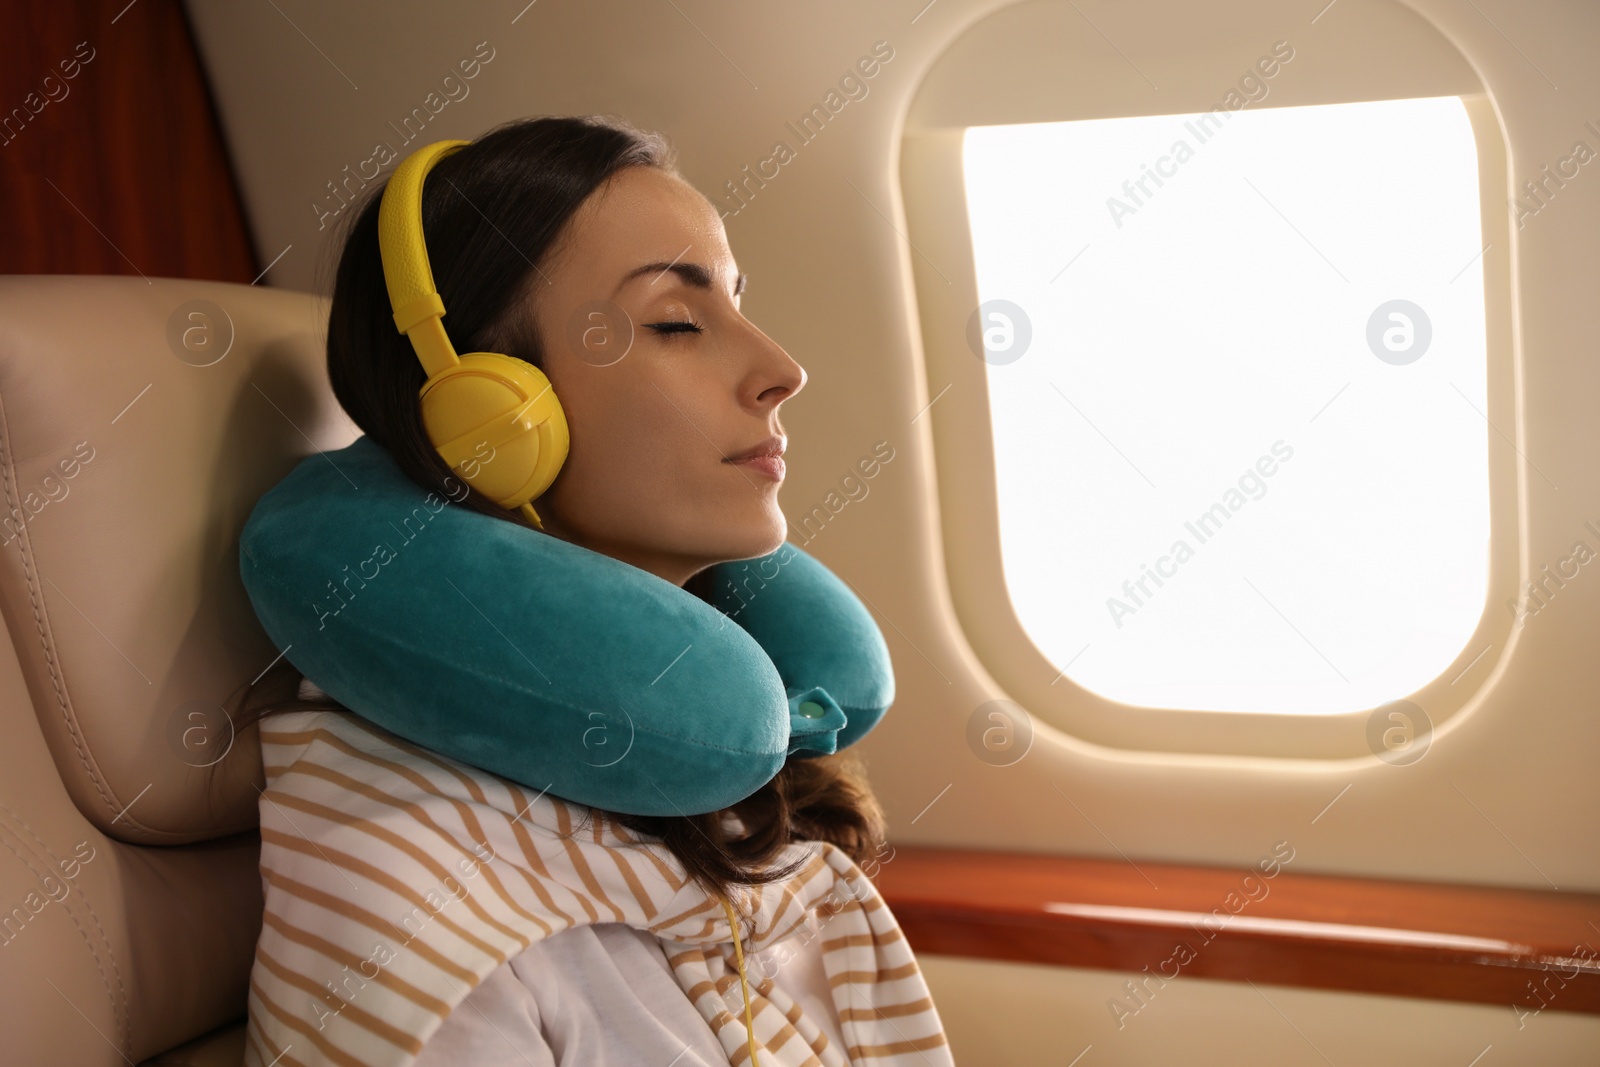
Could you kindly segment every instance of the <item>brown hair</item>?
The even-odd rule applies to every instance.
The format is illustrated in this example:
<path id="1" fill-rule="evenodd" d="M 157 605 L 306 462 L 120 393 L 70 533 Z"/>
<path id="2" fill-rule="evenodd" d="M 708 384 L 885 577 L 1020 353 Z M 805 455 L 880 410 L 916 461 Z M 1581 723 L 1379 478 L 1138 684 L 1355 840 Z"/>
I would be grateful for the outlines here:
<path id="1" fill-rule="evenodd" d="M 495 350 L 543 367 L 543 350 L 529 310 L 531 286 L 580 204 L 609 178 L 627 166 L 652 166 L 676 174 L 673 149 L 659 134 L 641 131 L 622 120 L 597 117 L 546 117 L 505 123 L 437 163 L 426 182 L 422 201 L 424 233 L 434 279 L 449 313 L 449 333 L 458 352 Z M 730 884 L 762 884 L 787 878 L 808 860 L 804 857 L 776 870 L 769 865 L 790 841 L 829 841 L 867 868 L 884 844 L 886 819 L 869 786 L 858 753 L 790 759 L 769 783 L 728 809 L 745 828 L 737 837 L 724 826 L 724 812 L 664 817 L 603 813 L 630 830 L 657 838 L 680 860 L 690 877 L 719 894 Z M 382 185 L 369 192 L 346 232 L 335 278 L 328 328 L 328 372 L 335 397 L 360 429 L 390 454 L 413 482 L 455 500 L 463 483 L 431 445 L 421 421 L 418 396 L 426 375 L 410 341 L 394 327 L 376 233 Z M 330 700 L 294 700 L 256 706 L 239 721 L 240 730 L 271 713 L 315 708 L 349 710 Z M 535 529 L 516 511 L 507 510 L 469 486 L 458 506 Z M 685 590 L 704 599 L 709 569 L 686 582 Z"/>

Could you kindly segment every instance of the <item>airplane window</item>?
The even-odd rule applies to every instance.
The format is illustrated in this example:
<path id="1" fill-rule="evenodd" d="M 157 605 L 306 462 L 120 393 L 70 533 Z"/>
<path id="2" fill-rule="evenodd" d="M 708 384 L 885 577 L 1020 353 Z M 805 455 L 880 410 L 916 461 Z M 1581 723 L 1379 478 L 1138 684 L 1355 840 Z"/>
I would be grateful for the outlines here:
<path id="1" fill-rule="evenodd" d="M 1467 111 L 1458 96 L 969 128 L 962 144 L 967 203 L 980 303 L 968 324 L 969 345 L 986 362 L 1003 562 L 1010 599 L 1031 640 L 1073 681 L 1119 703 L 1181 709 L 1326 715 L 1372 707 L 1411 693 L 1440 673 L 1462 649 L 1484 612 L 1489 578 L 1489 435 L 1514 436 L 1513 427 L 1489 425 L 1478 157 Z"/>

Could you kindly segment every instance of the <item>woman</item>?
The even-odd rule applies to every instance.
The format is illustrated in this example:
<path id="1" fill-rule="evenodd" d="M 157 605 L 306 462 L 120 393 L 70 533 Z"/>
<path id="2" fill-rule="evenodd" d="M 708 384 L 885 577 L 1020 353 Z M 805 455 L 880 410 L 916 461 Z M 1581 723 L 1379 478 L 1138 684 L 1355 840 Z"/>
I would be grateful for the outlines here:
<path id="1" fill-rule="evenodd" d="M 695 593 L 712 564 L 771 554 L 785 542 L 786 523 L 776 498 L 783 476 L 780 406 L 804 387 L 806 371 L 739 312 L 746 277 L 737 271 L 716 209 L 676 173 L 667 143 L 618 121 L 547 117 L 504 125 L 436 164 L 423 191 L 427 249 L 457 351 L 504 352 L 543 368 L 567 415 L 572 447 L 557 479 L 537 501 L 541 532 L 615 558 Z M 411 1061 L 423 1065 L 710 1064 L 749 1061 L 717 1036 L 726 1011 L 707 1020 L 672 974 L 678 957 L 654 932 L 625 922 L 586 922 L 532 942 L 462 997 Z M 883 816 L 853 751 L 788 761 L 775 778 L 729 810 L 678 818 L 591 812 L 602 823 L 590 845 L 620 848 L 655 841 L 676 860 L 685 878 L 720 896 L 733 886 L 778 888 L 800 871 L 802 860 L 773 866 L 804 842 L 824 842 L 870 873 L 887 856 Z M 379 188 L 355 217 L 339 264 L 328 329 L 329 374 L 337 400 L 366 435 L 390 454 L 409 479 L 483 514 L 528 526 L 523 516 L 463 487 L 427 439 L 416 400 L 425 375 L 410 343 L 394 326 L 378 249 Z M 798 936 L 737 959 L 757 987 L 791 1008 L 759 1062 L 889 1062 L 906 1053 L 931 1063 L 949 1063 L 945 1039 L 913 961 L 898 968 L 920 1001 L 903 1007 L 925 1027 L 910 1040 L 863 1047 L 852 1041 L 823 964 L 828 916 L 819 907 Z M 318 1035 L 302 1023 L 298 1050 L 253 1038 L 252 1054 L 261 1061 L 316 1062 Z M 297 703 L 269 707 L 264 713 L 335 707 L 308 679 Z M 331 984 L 315 1030 L 350 1003 L 352 1016 L 364 1006 Z M 888 913 L 873 892 L 865 907 Z"/>

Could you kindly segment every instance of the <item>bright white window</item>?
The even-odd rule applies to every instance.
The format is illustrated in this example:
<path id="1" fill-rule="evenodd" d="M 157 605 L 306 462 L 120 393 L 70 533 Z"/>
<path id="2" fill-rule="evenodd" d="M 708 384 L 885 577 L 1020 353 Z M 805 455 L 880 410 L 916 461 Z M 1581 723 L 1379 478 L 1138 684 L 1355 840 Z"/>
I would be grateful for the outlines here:
<path id="1" fill-rule="evenodd" d="M 1072 681 L 1119 703 L 1182 709 L 1315 714 L 1370 708 L 1416 691 L 1458 655 L 1486 608 L 1489 524 L 1487 466 L 1489 427 L 1477 151 L 1463 102 L 1446 97 L 968 129 L 963 168 L 980 300 L 968 336 L 987 363 L 1004 569 L 1010 598 L 1031 639 Z"/>

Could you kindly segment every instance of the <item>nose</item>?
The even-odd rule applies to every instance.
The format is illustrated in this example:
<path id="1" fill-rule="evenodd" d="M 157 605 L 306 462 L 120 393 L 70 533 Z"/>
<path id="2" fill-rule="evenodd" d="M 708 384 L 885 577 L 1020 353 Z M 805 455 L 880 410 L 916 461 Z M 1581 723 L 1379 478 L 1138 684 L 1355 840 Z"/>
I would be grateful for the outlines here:
<path id="1" fill-rule="evenodd" d="M 757 404 L 776 406 L 799 392 L 808 380 L 807 372 L 785 349 L 752 324 L 747 324 L 752 336 L 750 367 L 747 376 L 747 382 Z"/>

